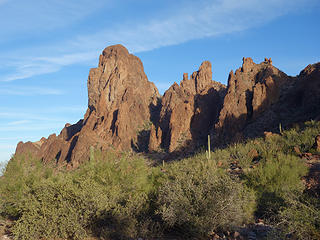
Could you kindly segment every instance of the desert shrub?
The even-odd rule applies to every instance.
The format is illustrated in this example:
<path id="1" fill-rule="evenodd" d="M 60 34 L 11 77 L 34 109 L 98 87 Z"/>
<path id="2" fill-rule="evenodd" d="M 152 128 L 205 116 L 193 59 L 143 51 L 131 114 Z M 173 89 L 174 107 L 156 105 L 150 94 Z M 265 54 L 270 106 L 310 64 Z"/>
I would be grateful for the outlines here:
<path id="1" fill-rule="evenodd" d="M 216 162 L 220 162 L 224 164 L 226 164 L 230 162 L 231 156 L 230 151 L 227 150 L 229 149 L 217 149 L 212 153 L 211 154 L 211 159 Z"/>
<path id="2" fill-rule="evenodd" d="M 226 149 L 229 151 L 232 159 L 237 161 L 240 167 L 241 166 L 243 168 L 248 168 L 252 163 L 253 157 L 249 154 L 251 150 L 257 150 L 258 152 L 262 152 L 261 151 L 259 147 L 260 144 L 258 143 L 260 139 L 258 141 L 258 139 L 255 141 L 249 140 L 248 142 L 244 143 L 238 143 L 231 146 Z"/>
<path id="3" fill-rule="evenodd" d="M 65 172 L 56 173 L 53 166 L 44 165 L 40 160 L 35 158 L 30 155 L 17 155 L 9 161 L 0 182 L 0 191 L 2 204 L 0 207 L 1 215 L 16 220 L 12 230 L 16 239 L 28 239 L 56 237 L 77 239 L 84 234 L 88 219 L 87 212 L 91 212 L 90 198 L 87 197 L 86 191 L 75 186 L 71 177 L 71 173 L 63 173 Z"/>
<path id="4" fill-rule="evenodd" d="M 293 147 L 297 147 L 303 152 L 307 152 L 312 151 L 313 146 L 315 137 L 320 131 L 320 122 L 314 121 L 309 121 L 300 126 L 295 127 L 282 132 L 281 136 L 272 137 L 266 140 L 264 146 L 266 152 L 268 148 L 270 150 L 276 149 L 278 152 L 280 151 L 286 154 L 290 154 L 293 153 Z"/>
<path id="5" fill-rule="evenodd" d="M 307 240 L 320 239 L 320 200 L 311 197 L 306 194 L 289 194 L 286 199 L 288 204 L 287 206 L 281 209 L 279 215 L 280 220 L 278 224 L 284 234 L 288 234 L 293 235 L 296 239 Z"/>
<path id="6" fill-rule="evenodd" d="M 155 186 L 154 182 L 157 178 L 157 173 L 149 166 L 144 158 L 137 156 L 130 156 L 130 154 L 123 154 L 120 156 L 109 153 L 96 152 L 94 159 L 96 160 L 87 163 L 74 173 L 74 182 L 82 186 L 86 185 L 91 186 L 93 181 L 98 187 L 91 193 L 94 197 L 97 210 L 95 217 L 93 221 L 91 231 L 95 232 L 98 237 L 115 239 L 116 238 L 126 239 L 149 234 L 154 230 L 152 219 L 150 219 L 150 201 L 155 190 Z"/>
<path id="7" fill-rule="evenodd" d="M 1 215 L 11 218 L 15 219 L 19 217 L 21 211 L 20 207 L 20 203 L 28 191 L 33 188 L 34 184 L 45 179 L 50 178 L 53 174 L 53 168 L 45 166 L 39 160 L 35 158 L 30 155 L 17 155 L 9 161 L 4 170 L 3 175 L 0 182 L 0 194 L 2 203 L 0 207 L 0 211 Z"/>
<path id="8" fill-rule="evenodd" d="M 287 233 L 299 239 L 319 239 L 319 201 L 308 198 L 302 193 L 303 185 L 301 178 L 308 171 L 302 160 L 295 155 L 292 148 L 297 145 L 303 152 L 312 151 L 313 139 L 320 131 L 320 122 L 308 122 L 304 126 L 285 131 L 280 135 L 265 139 L 257 139 L 232 145 L 224 149 L 216 150 L 209 161 L 204 152 L 198 154 L 190 158 L 156 167 L 151 167 L 146 159 L 136 154 L 94 151 L 94 147 L 90 147 L 90 158 L 77 169 L 70 171 L 59 170 L 52 166 L 45 165 L 39 160 L 29 155 L 13 157 L 6 166 L 0 181 L 0 217 L 15 219 L 13 229 L 16 239 L 45 239 L 54 238 L 82 239 L 87 235 L 105 239 L 131 239 L 141 237 L 148 238 L 161 235 L 164 230 L 187 237 L 204 238 L 213 231 L 225 231 L 246 222 L 251 222 L 255 211 L 257 217 L 263 217 L 275 226 L 275 236 L 282 240 Z M 234 160 L 244 171 L 240 177 L 229 176 L 226 170 Z M 259 154 L 252 163 L 253 158 L 249 153 L 254 148 Z"/>
<path id="9" fill-rule="evenodd" d="M 235 226 L 251 220 L 253 215 L 255 203 L 253 194 L 241 184 L 232 180 L 232 179 L 221 171 L 220 173 L 211 160 L 207 161 L 201 155 L 199 159 L 195 158 L 172 164 L 166 169 L 167 173 L 167 179 L 159 191 L 159 196 L 158 200 L 159 208 L 158 212 L 168 229 L 177 231 L 181 234 L 197 237 L 207 237 L 212 231 L 225 230 L 229 229 Z"/>
<path id="10" fill-rule="evenodd" d="M 270 223 L 274 226 L 273 231 L 270 231 L 266 239 L 285 239 L 308 240 L 315 240 L 320 239 L 320 200 L 312 197 L 307 194 L 303 193 L 303 194 L 295 192 L 286 195 L 286 199 L 287 205 L 281 208 L 279 212 L 277 220 Z"/>
<path id="11" fill-rule="evenodd" d="M 50 239 L 56 238 L 69 239 L 79 239 L 84 237 L 91 220 L 95 213 L 96 207 L 93 203 L 92 196 L 88 196 L 86 189 L 77 188 L 71 183 L 69 179 L 64 178 L 55 182 L 48 180 L 35 185 L 30 191 L 26 193 L 20 205 L 21 216 L 12 229 L 16 239 L 39 239 L 43 238 Z"/>
<path id="12" fill-rule="evenodd" d="M 305 188 L 301 180 L 302 176 L 306 175 L 307 171 L 307 168 L 301 159 L 295 156 L 279 153 L 275 156 L 272 155 L 261 161 L 258 167 L 246 175 L 247 185 L 255 190 L 258 196 L 258 216 L 274 216 L 280 208 L 285 204 L 284 196 L 294 191 L 301 191 Z"/>
<path id="13" fill-rule="evenodd" d="M 0 207 L 2 215 L 16 219 L 13 231 L 17 239 L 54 238 L 83 239 L 87 234 L 105 238 L 130 238 L 150 234 L 150 232 L 160 231 L 159 225 L 153 222 L 150 206 L 156 191 L 160 184 L 158 183 L 161 172 L 148 166 L 146 160 L 141 157 L 124 154 L 119 155 L 111 152 L 105 153 L 95 152 L 92 160 L 81 165 L 78 169 L 71 171 L 53 172 L 53 168 L 44 166 L 40 161 L 29 156 L 22 156 L 16 157 L 10 161 L 0 182 L 1 200 L 4 204 Z"/>

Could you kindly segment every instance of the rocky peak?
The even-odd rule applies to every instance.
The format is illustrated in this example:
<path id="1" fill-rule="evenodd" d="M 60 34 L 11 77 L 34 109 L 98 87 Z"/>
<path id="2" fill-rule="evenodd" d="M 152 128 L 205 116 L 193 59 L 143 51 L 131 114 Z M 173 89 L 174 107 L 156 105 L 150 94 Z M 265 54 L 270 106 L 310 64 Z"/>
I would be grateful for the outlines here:
<path id="1" fill-rule="evenodd" d="M 192 75 L 192 79 L 194 79 L 196 91 L 197 93 L 198 94 L 206 88 L 211 84 L 212 84 L 212 67 L 210 62 L 208 61 L 206 61 L 202 63 L 198 71 L 193 73 Z"/>
<path id="2" fill-rule="evenodd" d="M 248 58 L 243 57 L 242 62 L 243 60 L 241 71 L 244 72 L 248 72 L 252 70 L 252 69 L 255 65 L 255 64 L 252 59 L 248 57 Z"/>
<path id="3" fill-rule="evenodd" d="M 58 136 L 54 134 L 37 142 L 19 143 L 16 149 L 16 154 L 31 153 L 45 162 L 54 161 L 61 165 L 76 166 L 89 158 L 90 148 L 105 150 L 112 148 L 118 150 L 153 151 L 164 150 L 170 153 L 175 152 L 186 153 L 194 151 L 196 147 L 204 144 L 207 140 L 207 135 L 213 132 L 215 146 L 236 141 L 248 137 L 254 137 L 265 131 L 274 131 L 281 123 L 283 127 L 288 126 L 293 123 L 320 118 L 320 63 L 307 66 L 297 77 L 289 77 L 278 69 L 273 66 L 271 58 L 267 58 L 259 64 L 254 63 L 251 58 L 243 58 L 242 66 L 235 71 L 230 71 L 227 88 L 222 84 L 212 80 L 212 70 L 211 63 L 207 61 L 203 62 L 197 71 L 193 72 L 190 77 L 184 73 L 180 84 L 174 83 L 161 98 L 155 85 L 148 80 L 144 72 L 143 65 L 139 58 L 129 53 L 127 49 L 120 45 L 106 47 L 99 58 L 99 63 L 97 67 L 90 70 L 88 81 L 88 108 L 83 120 L 79 121 L 75 124 L 66 124 Z"/>
<path id="4" fill-rule="evenodd" d="M 158 99 L 160 96 L 157 89 L 153 83 L 149 82 L 145 74 L 142 63 L 138 57 L 130 54 L 126 48 L 121 45 L 116 45 L 105 48 L 99 58 L 98 67 L 90 70 L 88 81 L 88 109 L 84 117 L 84 119 L 73 125 L 66 125 L 59 136 L 52 135 L 47 139 L 43 140 L 41 146 L 28 143 L 29 149 L 46 162 L 54 159 L 58 162 L 62 163 L 66 163 L 76 166 L 82 161 L 87 158 L 90 151 L 90 147 L 101 149 L 107 149 L 111 147 L 116 149 L 123 150 L 134 149 L 138 148 L 139 133 L 150 120 L 152 107 L 157 104 Z M 17 152 L 26 152 L 27 148 L 20 144 Z"/>
<path id="5" fill-rule="evenodd" d="M 125 98 L 126 91 L 136 92 L 145 87 L 150 89 L 155 98 L 159 96 L 158 91 L 153 83 L 150 83 L 145 75 L 143 65 L 139 58 L 133 55 L 129 54 L 128 50 L 123 45 L 114 45 L 106 48 L 100 56 L 98 67 L 90 70 L 88 81 L 88 106 L 91 110 L 95 109 L 104 112 L 105 107 L 109 107 L 113 104 L 117 104 Z"/>
<path id="6" fill-rule="evenodd" d="M 210 62 L 208 61 L 204 61 L 201 65 L 198 71 L 192 73 L 190 80 L 188 77 L 188 74 L 186 73 L 183 74 L 183 79 L 180 84 L 180 85 L 184 91 L 194 94 L 198 94 L 211 84 L 212 84 L 212 67 Z"/>
<path id="7" fill-rule="evenodd" d="M 219 117 L 219 121 L 215 127 L 218 139 L 224 139 L 227 141 L 232 138 L 236 140 L 242 138 L 242 131 L 248 122 L 254 120 L 263 112 L 279 99 L 282 86 L 288 81 L 288 76 L 276 68 L 272 66 L 272 60 L 266 58 L 265 61 L 259 64 L 254 63 L 251 58 L 243 58 L 243 62 L 242 67 L 236 70 L 235 75 L 232 70 L 229 75 L 228 82 L 227 94 L 225 97 L 222 110 Z"/>
<path id="8" fill-rule="evenodd" d="M 212 125 L 216 120 L 222 104 L 222 100 L 225 93 L 225 86 L 212 80 L 212 69 L 210 61 L 204 61 L 201 65 L 198 71 L 193 72 L 189 79 L 187 73 L 183 73 L 183 79 L 180 84 L 174 83 L 165 93 L 162 99 L 159 121 L 156 127 L 151 128 L 149 147 L 149 151 L 155 151 L 161 146 L 170 152 L 176 151 L 186 147 L 192 149 L 199 143 L 199 139 L 204 138 L 204 135 L 208 134 Z"/>

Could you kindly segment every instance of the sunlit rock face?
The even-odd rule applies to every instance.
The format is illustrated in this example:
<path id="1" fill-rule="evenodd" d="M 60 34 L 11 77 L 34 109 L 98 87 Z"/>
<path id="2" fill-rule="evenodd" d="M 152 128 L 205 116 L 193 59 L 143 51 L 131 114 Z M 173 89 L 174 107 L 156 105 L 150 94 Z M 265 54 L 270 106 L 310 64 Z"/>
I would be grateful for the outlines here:
<path id="1" fill-rule="evenodd" d="M 83 120 L 74 125 L 66 125 L 58 136 L 52 135 L 47 139 L 42 139 L 40 143 L 19 143 L 16 153 L 22 153 L 30 151 L 47 162 L 52 160 L 63 163 L 68 163 L 75 166 L 89 157 L 90 147 L 103 150 L 110 148 L 121 150 L 125 150 L 137 148 L 138 134 L 146 123 L 150 121 L 150 111 L 157 103 L 160 96 L 157 89 L 153 83 L 149 82 L 144 71 L 143 65 L 139 58 L 130 54 L 126 48 L 120 45 L 115 45 L 105 49 L 100 56 L 98 67 L 90 70 L 88 81 L 88 108 Z"/>
<path id="2" fill-rule="evenodd" d="M 238 141 L 250 137 L 262 136 L 265 131 L 272 132 L 279 132 L 279 126 L 288 127 L 295 123 L 306 121 L 311 119 L 320 120 L 320 63 L 309 65 L 297 77 L 290 77 L 272 65 L 271 59 L 267 59 L 259 64 L 254 63 L 251 58 L 243 58 L 243 65 L 234 72 L 230 72 L 227 87 L 222 84 L 212 80 L 212 67 L 210 62 L 205 61 L 201 64 L 200 68 L 189 76 L 185 73 L 180 84 L 174 83 L 161 97 L 153 83 L 148 81 L 142 63 L 139 58 L 129 53 L 127 49 L 120 45 L 115 45 L 106 48 L 100 56 L 98 67 L 90 70 L 88 81 L 88 108 L 83 118 L 75 124 L 66 124 L 58 136 L 53 134 L 36 142 L 21 142 L 17 145 L 16 154 L 30 153 L 39 158 L 45 163 L 54 162 L 61 166 L 66 165 L 74 167 L 89 159 L 90 149 L 106 150 L 111 149 L 119 151 L 130 150 L 141 152 L 181 153 L 192 152 L 206 143 L 208 134 L 213 138 L 214 147 Z"/>

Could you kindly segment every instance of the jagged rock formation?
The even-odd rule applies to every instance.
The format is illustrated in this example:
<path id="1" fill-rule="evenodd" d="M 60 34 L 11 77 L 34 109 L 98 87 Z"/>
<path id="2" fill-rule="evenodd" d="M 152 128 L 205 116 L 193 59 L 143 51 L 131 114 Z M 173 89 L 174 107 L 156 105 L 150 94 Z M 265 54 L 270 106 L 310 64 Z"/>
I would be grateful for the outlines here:
<path id="1" fill-rule="evenodd" d="M 242 68 L 239 68 L 235 73 L 231 72 L 229 76 L 227 93 L 224 102 L 219 118 L 219 122 L 215 126 L 215 134 L 214 141 L 216 145 L 238 141 L 244 138 L 262 136 L 265 131 L 278 132 L 280 123 L 282 127 L 288 127 L 294 123 L 303 122 L 312 119 L 316 119 L 320 114 L 320 63 L 308 66 L 296 77 L 290 77 L 285 74 L 273 66 L 271 59 L 265 59 L 265 61 L 259 64 L 254 64 L 251 58 L 244 58 Z"/>
<path id="2" fill-rule="evenodd" d="M 158 90 L 153 83 L 149 82 L 144 72 L 142 63 L 139 58 L 130 54 L 126 48 L 120 45 L 115 45 L 105 49 L 100 57 L 98 67 L 90 70 L 88 81 L 88 109 L 83 119 L 74 125 L 66 125 L 59 135 L 60 136 L 52 135 L 47 139 L 43 139 L 38 143 L 19 143 L 15 153 L 22 153 L 28 150 L 34 153 L 45 161 L 51 161 L 54 159 L 59 162 L 69 162 L 75 165 L 88 157 L 90 146 L 101 149 L 114 148 L 118 150 L 127 150 L 132 147 L 136 147 L 138 139 L 137 132 L 141 131 L 145 124 L 150 121 L 150 108 L 157 103 L 159 96 Z"/>
<path id="3" fill-rule="evenodd" d="M 171 152 L 177 151 L 180 148 L 188 148 L 190 151 L 204 140 L 209 132 L 211 127 L 215 122 L 221 108 L 226 86 L 212 80 L 212 69 L 210 61 L 203 62 L 198 71 L 193 73 L 189 80 L 188 74 L 184 74 L 180 86 L 176 82 L 166 91 L 162 99 L 159 120 L 151 129 L 149 145 L 149 151 L 157 151 L 161 147 Z"/>
<path id="4" fill-rule="evenodd" d="M 157 89 L 153 83 L 149 82 L 145 74 L 140 59 L 130 54 L 126 48 L 120 45 L 115 45 L 105 49 L 100 57 L 98 67 L 90 70 L 88 81 L 88 108 L 83 120 L 71 125 L 67 123 L 58 136 L 54 134 L 37 142 L 18 143 L 16 154 L 29 152 L 45 162 L 54 161 L 62 165 L 66 163 L 70 166 L 76 166 L 88 158 L 91 148 L 106 150 L 112 148 L 118 150 L 131 150 L 149 152 L 191 152 L 206 142 L 208 133 L 213 136 L 214 146 L 218 146 L 250 137 L 262 136 L 264 132 L 278 132 L 280 123 L 284 128 L 294 123 L 314 119 L 320 120 L 320 63 L 307 66 L 297 77 L 290 77 L 273 66 L 270 58 L 259 64 L 255 64 L 251 58 L 244 58 L 242 67 L 229 74 L 227 89 L 223 84 L 213 81 L 211 63 L 207 61 L 203 62 L 198 71 L 194 72 L 190 77 L 185 73 L 180 84 L 174 83 L 161 98 Z"/>
<path id="5" fill-rule="evenodd" d="M 251 58 L 243 58 L 243 63 L 242 67 L 236 70 L 235 74 L 231 71 L 229 75 L 227 93 L 224 100 L 223 107 L 220 113 L 219 122 L 215 125 L 215 129 L 218 139 L 222 139 L 227 142 L 230 140 L 240 140 L 243 136 L 243 129 L 249 121 L 253 121 L 263 112 L 279 99 L 281 86 L 290 80 L 288 76 L 273 66 L 271 59 L 265 59 L 265 61 L 259 64 L 255 64 Z"/>

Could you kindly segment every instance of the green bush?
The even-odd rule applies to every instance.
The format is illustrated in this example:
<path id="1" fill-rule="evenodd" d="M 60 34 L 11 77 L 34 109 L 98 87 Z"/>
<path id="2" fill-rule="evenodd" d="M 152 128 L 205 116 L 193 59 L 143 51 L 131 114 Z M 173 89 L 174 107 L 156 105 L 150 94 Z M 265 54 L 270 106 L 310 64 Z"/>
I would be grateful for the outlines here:
<path id="1" fill-rule="evenodd" d="M 303 152 L 312 152 L 313 139 L 320 131 L 320 123 L 311 121 L 302 126 L 282 132 L 282 134 L 265 139 L 248 140 L 248 142 L 235 144 L 223 149 L 216 150 L 208 161 L 204 152 L 190 158 L 154 167 L 144 158 L 136 154 L 94 151 L 94 148 L 90 148 L 90 158 L 77 169 L 69 171 L 44 164 L 39 160 L 29 155 L 13 157 L 6 166 L 0 181 L 0 217 L 15 220 L 12 229 L 16 239 L 81 239 L 90 236 L 106 239 L 125 239 L 158 237 L 165 231 L 184 237 L 207 238 L 212 232 L 227 231 L 244 223 L 253 222 L 255 217 L 262 217 L 274 225 L 274 234 L 271 239 L 283 239 L 288 233 L 298 239 L 319 239 L 319 217 L 320 204 L 318 199 L 313 199 L 302 191 L 304 187 L 301 179 L 307 172 L 306 166 L 293 150 L 296 145 Z M 239 167 L 238 174 L 226 171 L 231 165 Z M 249 156 L 254 148 L 259 156 Z"/>
<path id="2" fill-rule="evenodd" d="M 18 156 L 10 161 L 0 182 L 0 191 L 2 204 L 0 208 L 2 215 L 17 219 L 12 231 L 17 239 L 51 238 L 55 237 L 73 239 L 81 239 L 89 234 L 107 238 L 131 238 L 148 234 L 152 231 L 159 231 L 160 227 L 152 221 L 152 214 L 150 208 L 152 198 L 160 183 L 157 183 L 161 172 L 148 166 L 146 160 L 140 157 L 123 154 L 119 156 L 111 152 L 107 153 L 95 152 L 93 160 L 84 164 L 78 169 L 71 171 L 56 171 L 51 167 L 42 166 L 42 162 L 31 157 Z"/>
<path id="3" fill-rule="evenodd" d="M 99 237 L 110 238 L 123 238 L 121 239 L 132 238 L 150 233 L 147 228 L 151 225 L 149 216 L 151 195 L 155 192 L 153 181 L 154 171 L 147 164 L 146 160 L 140 157 L 124 154 L 120 157 L 116 156 L 110 156 L 110 153 L 103 153 L 97 152 L 95 158 L 96 162 L 90 162 L 85 165 L 75 173 L 74 181 L 81 186 L 88 181 L 94 181 L 99 187 L 99 191 L 96 190 L 92 192 L 96 199 L 97 213 L 94 222 L 93 231 L 98 233 Z"/>
<path id="4" fill-rule="evenodd" d="M 281 223 L 280 225 L 282 229 L 286 234 L 291 233 L 299 239 L 303 240 L 312 239 L 320 239 L 320 200 L 311 197 L 306 195 L 300 197 L 300 198 L 295 195 L 290 195 L 290 199 L 287 199 L 288 205 L 286 208 L 281 209 L 280 214 Z"/>
<path id="5" fill-rule="evenodd" d="M 274 216 L 277 212 L 285 203 L 284 196 L 289 193 L 295 191 L 301 191 L 305 188 L 301 180 L 302 176 L 306 175 L 307 172 L 307 168 L 301 159 L 295 156 L 279 153 L 275 156 L 270 156 L 265 160 L 261 162 L 257 168 L 247 174 L 246 178 L 248 186 L 257 192 L 258 200 L 258 216 Z"/>
<path id="6" fill-rule="evenodd" d="M 252 220 L 255 204 L 254 194 L 247 189 L 241 184 L 234 181 L 223 172 L 219 172 L 211 160 L 207 161 L 202 159 L 206 157 L 203 155 L 199 159 L 195 158 L 174 164 L 167 169 L 167 179 L 160 189 L 158 201 L 159 206 L 159 212 L 168 229 L 177 231 L 181 234 L 197 237 L 208 237 L 209 234 L 214 231 L 228 230 L 245 222 Z"/>
<path id="7" fill-rule="evenodd" d="M 320 199 L 311 197 L 306 194 L 296 193 L 290 193 L 286 197 L 287 206 L 281 208 L 279 212 L 277 221 L 272 223 L 277 231 L 270 232 L 268 239 L 285 239 L 287 238 L 301 240 L 316 240 L 320 239 Z"/>
<path id="8" fill-rule="evenodd" d="M 34 184 L 43 180 L 49 178 L 53 175 L 53 167 L 44 166 L 38 159 L 34 158 L 30 155 L 25 156 L 17 155 L 9 161 L 5 168 L 3 175 L 0 182 L 0 193 L 2 204 L 0 208 L 0 214 L 7 217 L 11 218 L 16 219 L 21 215 L 20 202 L 28 191 L 33 188 Z"/>
<path id="9" fill-rule="evenodd" d="M 290 154 L 294 153 L 294 147 L 298 147 L 302 153 L 307 152 L 313 151 L 312 147 L 313 147 L 315 136 L 320 133 L 320 122 L 314 121 L 310 121 L 300 126 L 297 125 L 295 128 L 292 128 L 282 132 L 281 136 L 272 137 L 266 140 L 264 146 L 265 152 L 272 151 L 276 150 L 278 152 L 282 152 L 286 154 Z"/>
<path id="10" fill-rule="evenodd" d="M 65 239 L 79 239 L 86 236 L 86 230 L 90 224 L 90 221 L 94 216 L 96 212 L 96 207 L 92 198 L 92 196 L 89 196 L 84 189 L 75 188 L 73 184 L 71 184 L 69 179 L 59 179 L 59 182 L 44 181 L 34 186 L 23 198 L 19 207 L 21 212 L 21 216 L 12 229 L 16 239 L 42 239 L 40 238 L 52 239 L 57 237 Z"/>

